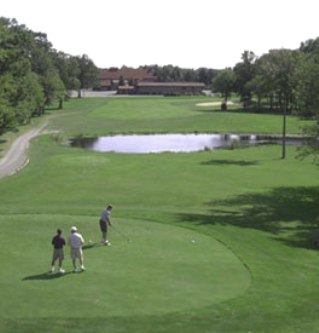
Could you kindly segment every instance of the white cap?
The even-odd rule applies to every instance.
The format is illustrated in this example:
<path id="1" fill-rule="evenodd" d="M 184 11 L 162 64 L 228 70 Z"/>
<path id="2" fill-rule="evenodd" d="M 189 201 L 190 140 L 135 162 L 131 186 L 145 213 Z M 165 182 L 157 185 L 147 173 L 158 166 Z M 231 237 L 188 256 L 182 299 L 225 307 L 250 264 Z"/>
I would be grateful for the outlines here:
<path id="1" fill-rule="evenodd" d="M 72 231 L 76 232 L 77 231 L 77 227 L 76 226 L 72 226 L 71 229 L 71 233 Z"/>

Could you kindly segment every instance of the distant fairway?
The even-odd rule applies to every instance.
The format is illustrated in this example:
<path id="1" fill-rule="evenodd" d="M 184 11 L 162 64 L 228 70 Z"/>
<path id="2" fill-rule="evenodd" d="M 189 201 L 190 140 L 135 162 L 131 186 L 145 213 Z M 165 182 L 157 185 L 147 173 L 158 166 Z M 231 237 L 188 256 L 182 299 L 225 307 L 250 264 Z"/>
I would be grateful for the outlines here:
<path id="1" fill-rule="evenodd" d="M 9 215 L 0 217 L 0 225 L 10 231 L 0 236 L 0 242 L 8 248 L 11 242 L 16 245 L 2 266 L 4 273 L 2 278 L 7 280 L 2 291 L 1 318 L 16 318 L 23 314 L 29 318 L 46 317 L 68 317 L 70 308 L 77 302 L 73 317 L 82 317 L 85 310 L 85 317 L 99 317 L 106 313 L 110 316 L 123 316 L 167 313 L 197 308 L 233 298 L 244 292 L 249 285 L 250 277 L 247 270 L 234 254 L 223 245 L 212 238 L 184 228 L 137 220 L 115 219 L 114 223 L 118 229 L 128 235 L 131 241 L 111 229 L 112 246 L 106 247 L 101 244 L 96 218 L 76 216 L 39 214 L 41 215 Z M 64 275 L 48 273 L 50 250 L 48 238 L 42 236 L 52 234 L 51 225 L 63 226 L 69 235 L 69 224 L 76 224 L 87 238 L 87 245 L 84 249 L 87 272 L 76 274 L 72 272 L 69 249 L 66 249 L 65 271 Z M 74 284 L 82 290 L 80 299 L 73 289 Z M 64 302 L 53 295 L 57 292 L 63 294 Z M 21 242 L 21 234 L 30 238 L 25 242 Z M 16 303 L 16 297 L 29 301 Z M 28 243 L 32 238 L 34 245 Z M 37 259 L 30 263 L 30 258 Z M 14 305 L 15 312 L 11 313 Z"/>

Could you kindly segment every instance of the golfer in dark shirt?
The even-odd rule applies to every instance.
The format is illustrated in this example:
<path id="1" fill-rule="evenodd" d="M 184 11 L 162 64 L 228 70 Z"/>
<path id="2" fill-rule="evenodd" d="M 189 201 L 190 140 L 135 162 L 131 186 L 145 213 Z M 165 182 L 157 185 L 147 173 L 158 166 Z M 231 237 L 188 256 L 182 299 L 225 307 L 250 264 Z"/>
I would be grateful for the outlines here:
<path id="1" fill-rule="evenodd" d="M 112 205 L 110 204 L 108 204 L 106 208 L 102 211 L 101 216 L 99 221 L 100 227 L 102 234 L 102 242 L 107 246 L 111 244 L 107 238 L 108 226 L 111 226 L 110 215 L 111 217 Z"/>
<path id="2" fill-rule="evenodd" d="M 59 262 L 59 271 L 60 273 L 64 273 L 64 270 L 62 265 L 64 258 L 64 252 L 63 248 L 66 243 L 65 244 L 65 239 L 60 235 L 62 235 L 62 231 L 61 229 L 57 229 L 57 235 L 53 237 L 52 242 L 53 247 L 54 245 L 53 258 L 52 256 L 51 272 L 53 273 L 55 269 L 55 263 L 58 258 Z"/>

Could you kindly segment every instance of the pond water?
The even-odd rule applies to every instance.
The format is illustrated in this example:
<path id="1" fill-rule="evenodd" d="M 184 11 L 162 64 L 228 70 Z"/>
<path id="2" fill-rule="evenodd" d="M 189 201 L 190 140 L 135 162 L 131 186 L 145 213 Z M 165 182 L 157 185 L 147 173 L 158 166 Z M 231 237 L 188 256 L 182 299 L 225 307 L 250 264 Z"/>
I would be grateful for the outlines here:
<path id="1" fill-rule="evenodd" d="M 134 153 L 149 153 L 172 152 L 191 152 L 224 148 L 250 146 L 261 144 L 267 144 L 272 143 L 277 144 L 282 142 L 280 138 L 276 137 L 256 135 L 219 134 L 154 134 L 150 135 L 123 135 L 107 136 L 92 138 L 75 138 L 70 140 L 71 147 L 79 147 L 94 151 L 105 152 Z M 296 138 L 285 139 L 287 144 L 301 144 L 300 139 Z"/>

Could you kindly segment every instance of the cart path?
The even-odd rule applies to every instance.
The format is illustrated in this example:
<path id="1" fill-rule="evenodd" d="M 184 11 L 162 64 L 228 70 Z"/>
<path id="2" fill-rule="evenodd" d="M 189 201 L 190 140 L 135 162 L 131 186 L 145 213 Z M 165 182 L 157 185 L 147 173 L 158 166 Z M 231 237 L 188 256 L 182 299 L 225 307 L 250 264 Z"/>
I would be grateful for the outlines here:
<path id="1" fill-rule="evenodd" d="M 29 145 L 30 140 L 36 136 L 38 136 L 43 131 L 47 124 L 47 121 L 39 127 L 31 130 L 23 134 L 16 139 L 11 146 L 4 156 L 0 161 L 0 179 L 11 175 L 15 173 L 28 164 L 29 161 L 27 157 L 27 152 Z"/>

